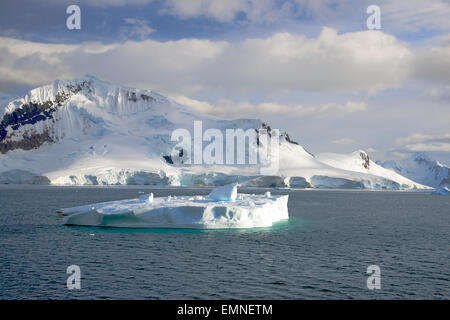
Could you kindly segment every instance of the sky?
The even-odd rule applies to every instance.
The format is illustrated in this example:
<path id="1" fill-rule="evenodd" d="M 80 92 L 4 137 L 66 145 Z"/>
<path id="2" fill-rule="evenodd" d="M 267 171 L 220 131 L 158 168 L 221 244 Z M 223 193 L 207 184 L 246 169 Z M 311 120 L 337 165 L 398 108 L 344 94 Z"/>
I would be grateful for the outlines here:
<path id="1" fill-rule="evenodd" d="M 56 79 L 69 79 L 89 74 L 113 83 L 156 91 L 200 111 L 225 118 L 258 118 L 283 131 L 313 153 L 328 152 L 348 153 L 360 149 L 366 150 L 373 159 L 387 160 L 403 158 L 414 152 L 427 152 L 440 161 L 450 164 L 450 0 L 392 0 L 388 1 L 342 0 L 129 0 L 16 0 L 0 2 L 0 101 L 5 101 Z M 80 6 L 81 29 L 69 30 L 66 25 L 68 5 Z M 380 7 L 380 29 L 369 30 L 366 21 L 372 15 L 366 11 L 371 4 Z"/>

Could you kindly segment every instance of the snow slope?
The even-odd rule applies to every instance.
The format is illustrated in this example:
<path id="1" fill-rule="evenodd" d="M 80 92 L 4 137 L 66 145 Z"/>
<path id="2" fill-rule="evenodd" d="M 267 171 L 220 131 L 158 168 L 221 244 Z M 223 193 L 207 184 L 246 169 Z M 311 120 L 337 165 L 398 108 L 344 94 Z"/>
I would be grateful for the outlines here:
<path id="1" fill-rule="evenodd" d="M 430 158 L 426 153 L 414 153 L 411 157 L 397 161 L 377 162 L 382 166 L 395 172 L 427 186 L 436 187 L 450 185 L 450 167 Z"/>
<path id="2" fill-rule="evenodd" d="M 260 175 L 262 165 L 237 164 L 233 165 L 192 165 L 185 163 L 191 156 L 180 151 L 180 161 L 173 163 L 170 155 L 176 142 L 171 141 L 171 134 L 176 129 L 183 128 L 193 132 L 194 121 L 202 121 L 203 129 L 215 128 L 221 131 L 238 128 L 257 132 L 259 139 L 259 148 L 267 148 L 264 138 L 271 134 L 271 128 L 257 119 L 243 119 L 227 120 L 200 113 L 186 106 L 181 105 L 155 92 L 124 87 L 111 84 L 90 76 L 72 80 L 56 80 L 51 84 L 31 90 L 28 94 L 7 104 L 0 114 L 0 175 L 7 175 L 10 183 L 15 183 L 12 177 L 23 175 L 23 171 L 29 172 L 31 176 L 47 177 L 53 185 L 104 185 L 119 184 L 182 185 L 205 185 L 214 186 L 240 182 L 243 186 L 269 187 L 320 188 L 356 188 L 399 189 L 420 188 L 424 187 L 389 170 L 384 170 L 370 161 L 370 169 L 363 169 L 357 163 L 363 161 L 356 156 L 355 165 L 349 165 L 348 156 L 314 156 L 283 133 L 279 140 L 279 167 L 275 174 Z M 246 146 L 255 149 L 256 145 Z M 17 169 L 23 170 L 18 175 Z"/>
<path id="3" fill-rule="evenodd" d="M 384 168 L 371 160 L 366 152 L 361 149 L 350 154 L 343 154 L 327 153 L 317 154 L 316 158 L 322 162 L 336 168 L 369 174 L 381 177 L 398 183 L 405 188 L 409 185 L 415 184 L 415 182 L 395 172 Z"/>

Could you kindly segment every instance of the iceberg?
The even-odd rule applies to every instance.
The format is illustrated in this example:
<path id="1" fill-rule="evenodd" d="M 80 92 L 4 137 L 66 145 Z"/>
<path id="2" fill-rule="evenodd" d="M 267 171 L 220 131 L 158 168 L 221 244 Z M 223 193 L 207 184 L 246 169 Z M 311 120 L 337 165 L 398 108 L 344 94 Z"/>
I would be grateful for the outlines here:
<path id="1" fill-rule="evenodd" d="M 238 184 L 236 183 L 232 183 L 234 184 L 230 184 L 214 189 L 208 196 L 209 199 L 219 201 L 235 201 L 237 197 L 237 188 Z"/>
<path id="2" fill-rule="evenodd" d="M 139 196 L 139 200 L 142 202 L 145 202 L 152 203 L 153 201 L 154 196 L 153 193 L 149 193 L 151 194 L 146 194 Z"/>
<path id="3" fill-rule="evenodd" d="M 442 187 L 442 188 L 434 190 L 432 193 L 433 194 L 442 195 L 446 195 L 450 194 L 450 189 L 447 187 Z"/>
<path id="4" fill-rule="evenodd" d="M 106 202 L 75 207 L 58 211 L 63 218 L 66 225 L 138 228 L 183 228 L 206 229 L 252 228 L 261 227 L 270 227 L 276 222 L 288 219 L 288 195 L 272 195 L 268 192 L 263 195 L 242 194 L 237 192 L 237 183 L 215 189 L 207 196 L 185 196 L 153 197 L 153 194 L 143 195 L 136 199 Z"/>

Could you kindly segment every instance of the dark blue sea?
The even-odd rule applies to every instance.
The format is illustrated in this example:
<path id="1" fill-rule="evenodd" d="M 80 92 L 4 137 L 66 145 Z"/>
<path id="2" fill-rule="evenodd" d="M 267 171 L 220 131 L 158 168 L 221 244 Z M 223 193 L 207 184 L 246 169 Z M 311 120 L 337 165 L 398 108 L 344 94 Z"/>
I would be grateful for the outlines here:
<path id="1" fill-rule="evenodd" d="M 289 193 L 289 220 L 268 228 L 245 230 L 127 229 L 64 226 L 56 213 L 57 209 L 98 202 L 138 197 L 143 192 L 152 192 L 157 196 L 207 194 L 210 189 L 200 188 L 160 188 L 131 186 L 119 187 L 65 187 L 0 185 L 0 299 L 450 299 L 450 196 L 439 196 L 423 192 L 323 191 L 316 190 L 272 191 L 273 195 Z M 79 265 L 81 272 L 81 290 L 69 290 L 66 285 L 68 275 L 65 270 L 71 265 Z M 372 290 L 366 287 L 368 265 L 379 265 L 381 273 L 381 288 Z M 249 193 L 264 193 L 266 189 L 248 189 Z"/>

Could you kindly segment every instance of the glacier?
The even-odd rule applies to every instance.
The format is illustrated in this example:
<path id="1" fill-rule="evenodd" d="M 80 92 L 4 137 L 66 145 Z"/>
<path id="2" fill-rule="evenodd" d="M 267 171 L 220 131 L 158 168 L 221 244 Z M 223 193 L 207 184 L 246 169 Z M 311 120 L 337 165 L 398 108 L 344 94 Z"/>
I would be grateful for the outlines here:
<path id="1" fill-rule="evenodd" d="M 323 154 L 313 155 L 298 143 L 291 140 L 287 133 L 281 133 L 279 140 L 279 169 L 276 175 L 260 175 L 261 165 L 192 165 L 181 163 L 171 163 L 170 155 L 175 144 L 170 137 L 174 129 L 182 128 L 192 131 L 194 121 L 202 121 L 204 130 L 214 128 L 222 131 L 229 129 L 255 130 L 262 139 L 261 128 L 271 128 L 259 119 L 223 119 L 201 113 L 150 90 L 144 90 L 115 85 L 91 76 L 69 80 L 56 80 L 51 84 L 33 89 L 22 97 L 0 105 L 0 178 L 0 183 L 39 183 L 55 185 L 148 185 L 171 186 L 218 186 L 234 183 L 249 187 L 292 188 L 346 188 L 369 189 L 408 189 L 427 188 L 423 185 L 400 174 L 383 168 L 372 161 L 362 149 L 350 155 Z"/>
<path id="2" fill-rule="evenodd" d="M 442 187 L 442 188 L 437 189 L 432 192 L 432 194 L 441 195 L 449 195 L 450 193 L 450 188 L 446 187 Z"/>
<path id="3" fill-rule="evenodd" d="M 153 197 L 153 194 L 143 195 L 136 199 L 106 202 L 59 210 L 59 214 L 64 217 L 63 223 L 67 225 L 111 227 L 134 228 L 181 228 L 204 229 L 223 229 L 269 227 L 277 222 L 288 219 L 288 195 L 272 195 L 268 193 L 261 195 L 254 195 L 237 193 L 237 185 L 233 184 L 213 190 L 208 196 L 185 196 Z"/>

